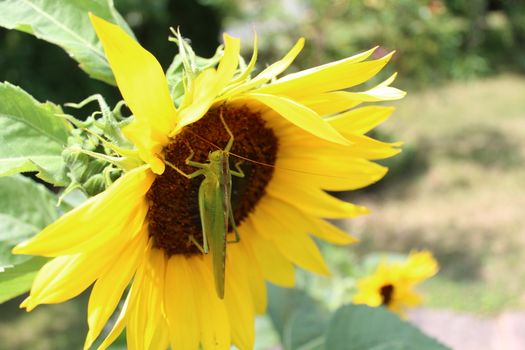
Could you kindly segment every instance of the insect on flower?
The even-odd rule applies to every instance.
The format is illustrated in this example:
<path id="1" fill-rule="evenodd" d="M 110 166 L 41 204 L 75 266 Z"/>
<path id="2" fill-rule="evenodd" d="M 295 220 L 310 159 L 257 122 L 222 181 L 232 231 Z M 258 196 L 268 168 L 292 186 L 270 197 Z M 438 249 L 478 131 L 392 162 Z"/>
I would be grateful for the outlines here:
<path id="1" fill-rule="evenodd" d="M 224 286 L 226 255 L 226 243 L 237 243 L 240 239 L 233 215 L 231 202 L 232 182 L 232 175 L 243 178 L 245 174 L 236 162 L 237 171 L 231 170 L 229 163 L 229 153 L 233 145 L 234 137 L 223 118 L 221 108 L 220 119 L 230 138 L 224 150 L 215 150 L 210 152 L 208 157 L 209 163 L 204 163 L 192 161 L 193 150 L 185 162 L 189 165 L 200 169 L 188 175 L 167 161 L 166 164 L 190 180 L 199 176 L 205 176 L 199 188 L 198 198 L 203 240 L 201 245 L 192 235 L 188 238 L 206 254 L 211 249 L 215 288 L 219 298 L 224 298 Z M 235 240 L 227 242 L 227 236 L 229 229 L 228 221 L 235 235 Z"/>

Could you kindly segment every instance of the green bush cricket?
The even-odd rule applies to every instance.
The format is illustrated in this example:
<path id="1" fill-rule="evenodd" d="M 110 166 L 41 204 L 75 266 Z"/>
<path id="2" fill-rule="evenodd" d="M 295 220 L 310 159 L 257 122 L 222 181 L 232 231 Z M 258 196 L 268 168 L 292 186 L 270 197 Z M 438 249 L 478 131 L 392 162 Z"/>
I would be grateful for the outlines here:
<path id="1" fill-rule="evenodd" d="M 193 150 L 185 163 L 200 170 L 187 174 L 170 163 L 165 163 L 190 180 L 203 174 L 204 178 L 199 188 L 198 197 L 203 239 L 202 245 L 191 236 L 190 239 L 205 255 L 211 250 L 216 293 L 220 299 L 224 298 L 226 250 L 227 236 L 230 224 L 236 239 L 227 243 L 239 242 L 240 237 L 233 216 L 231 201 L 232 181 L 232 175 L 238 177 L 245 177 L 238 164 L 235 165 L 237 172 L 229 168 L 229 152 L 233 146 L 234 136 L 223 119 L 221 110 L 220 119 L 230 137 L 228 142 L 224 149 L 219 149 L 209 153 L 207 163 L 203 163 L 192 161 Z"/>

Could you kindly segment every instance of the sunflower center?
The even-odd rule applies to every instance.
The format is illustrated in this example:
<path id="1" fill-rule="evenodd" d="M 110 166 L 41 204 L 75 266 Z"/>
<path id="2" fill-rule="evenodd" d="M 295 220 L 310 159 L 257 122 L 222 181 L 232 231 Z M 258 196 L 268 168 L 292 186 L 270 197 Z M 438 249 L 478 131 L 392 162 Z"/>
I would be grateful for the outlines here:
<path id="1" fill-rule="evenodd" d="M 392 300 L 394 292 L 394 287 L 392 284 L 389 284 L 385 285 L 380 288 L 380 292 L 382 299 L 382 305 L 387 306 L 389 305 Z"/>
<path id="2" fill-rule="evenodd" d="M 273 166 L 267 166 L 275 164 L 278 146 L 278 141 L 272 130 L 266 126 L 260 114 L 245 107 L 233 107 L 223 106 L 209 110 L 198 122 L 185 127 L 163 150 L 165 160 L 187 174 L 195 172 L 197 168 L 186 164 L 186 160 L 193 151 L 192 162 L 209 163 L 209 153 L 225 147 L 230 137 L 220 117 L 221 113 L 226 124 L 235 137 L 229 157 L 230 169 L 234 169 L 238 163 L 244 174 L 243 178 L 232 176 L 232 188 L 231 205 L 235 222 L 238 227 L 254 208 L 265 193 L 265 189 L 273 174 Z M 149 232 L 156 247 L 164 250 L 169 256 L 177 254 L 190 255 L 200 254 L 200 250 L 193 240 L 202 245 L 203 238 L 200 217 L 198 192 L 204 176 L 200 176 L 190 179 L 183 176 L 170 166 L 166 166 L 165 172 L 156 178 L 147 195 L 149 206 L 148 216 Z M 259 163 L 250 162 L 246 158 Z"/>

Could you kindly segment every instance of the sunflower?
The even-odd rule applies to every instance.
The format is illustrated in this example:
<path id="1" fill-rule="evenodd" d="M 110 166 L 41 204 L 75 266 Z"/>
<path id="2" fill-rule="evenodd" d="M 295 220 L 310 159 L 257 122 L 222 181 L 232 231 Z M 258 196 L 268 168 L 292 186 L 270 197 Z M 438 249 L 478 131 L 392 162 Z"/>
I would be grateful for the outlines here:
<path id="1" fill-rule="evenodd" d="M 419 283 L 435 275 L 438 270 L 438 264 L 430 252 L 426 251 L 419 252 L 411 252 L 406 261 L 389 263 L 385 260 L 381 261 L 376 270 L 373 274 L 358 281 L 358 293 L 354 295 L 353 302 L 357 304 L 366 304 L 373 307 L 384 306 L 391 310 L 403 316 L 406 308 L 416 306 L 422 303 L 422 297 L 414 291 L 414 287 Z"/>
<path id="2" fill-rule="evenodd" d="M 294 286 L 294 266 L 326 276 L 329 271 L 312 237 L 342 245 L 353 243 L 355 239 L 323 219 L 354 217 L 366 213 L 368 209 L 333 198 L 324 190 L 339 191 L 360 188 L 379 180 L 387 169 L 370 161 L 391 156 L 399 152 L 397 145 L 380 142 L 363 135 L 392 114 L 393 108 L 381 106 L 355 107 L 361 103 L 401 98 L 405 93 L 390 86 L 396 75 L 371 89 L 360 92 L 340 91 L 369 80 L 385 66 L 392 55 L 368 61 L 375 49 L 354 56 L 276 79 L 292 62 L 303 47 L 303 38 L 280 60 L 251 77 L 257 57 L 256 41 L 252 58 L 246 66 L 239 63 L 240 40 L 225 34 L 222 56 L 217 65 L 196 74 L 187 71 L 184 97 L 177 106 L 172 101 L 165 74 L 157 60 L 117 26 L 91 15 L 91 21 L 102 44 L 122 95 L 133 114 L 133 121 L 122 130 L 134 147 L 133 151 L 121 153 L 124 174 L 107 189 L 61 217 L 33 238 L 16 246 L 13 253 L 53 257 L 36 276 L 29 296 L 22 304 L 28 311 L 40 304 L 59 303 L 73 298 L 93 284 L 88 306 L 88 331 L 85 348 L 92 347 L 122 298 L 124 304 L 112 329 L 98 347 L 105 350 L 126 327 L 129 349 L 198 349 L 228 349 L 232 343 L 241 349 L 252 349 L 254 341 L 254 317 L 266 309 L 266 281 L 288 287 Z M 202 241 L 197 192 L 202 178 L 188 179 L 178 173 L 175 168 L 187 173 L 196 171 L 184 161 L 192 154 L 195 161 L 206 162 L 211 151 L 225 147 L 229 137 L 226 127 L 235 135 L 231 158 L 237 156 L 245 177 L 234 180 L 231 202 L 240 237 L 239 243 L 227 245 L 224 299 L 215 292 L 211 258 L 193 243 Z"/>

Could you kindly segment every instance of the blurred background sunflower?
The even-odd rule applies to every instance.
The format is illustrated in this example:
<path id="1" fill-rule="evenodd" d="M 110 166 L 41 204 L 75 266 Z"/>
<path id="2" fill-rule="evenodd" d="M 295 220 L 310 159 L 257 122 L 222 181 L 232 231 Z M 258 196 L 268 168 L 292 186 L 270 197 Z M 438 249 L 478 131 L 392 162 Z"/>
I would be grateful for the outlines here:
<path id="1" fill-rule="evenodd" d="M 520 195 L 525 172 L 523 161 L 525 149 L 524 113 L 525 109 L 525 48 L 521 43 L 525 42 L 525 4 L 519 0 L 407 0 L 285 1 L 213 0 L 191 1 L 158 0 L 152 1 L 118 0 L 116 6 L 137 35 L 139 41 L 156 56 L 165 68 L 174 54 L 173 45 L 166 40 L 169 26 L 180 26 L 185 36 L 191 38 L 197 54 L 211 58 L 220 40 L 220 32 L 227 31 L 249 43 L 253 26 L 264 40 L 260 42 L 260 62 L 272 62 L 300 36 L 309 38 L 304 52 L 295 63 L 297 70 L 337 59 L 379 44 L 378 57 L 396 48 L 391 68 L 401 73 L 396 85 L 410 93 L 398 106 L 395 122 L 388 122 L 373 133 L 381 140 L 405 140 L 404 153 L 384 163 L 392 169 L 383 182 L 356 193 L 338 195 L 371 208 L 373 215 L 339 225 L 360 237 L 361 244 L 348 250 L 321 246 L 334 270 L 335 282 L 299 276 L 299 282 L 321 300 L 349 300 L 355 285 L 347 276 L 367 275 L 379 259 L 369 251 L 384 251 L 390 255 L 418 248 L 432 250 L 441 267 L 440 274 L 419 288 L 426 296 L 425 307 L 409 312 L 408 318 L 453 347 L 468 349 L 487 348 L 493 339 L 508 339 L 509 349 L 523 347 L 525 294 L 523 215 L 524 196 Z M 120 99 L 113 88 L 89 79 L 62 50 L 23 33 L 0 29 L 0 79 L 22 86 L 41 101 L 48 99 L 60 103 L 78 101 L 96 92 L 102 92 L 112 105 Z M 76 333 L 86 333 L 84 318 L 87 296 L 83 295 L 70 303 L 38 309 L 28 315 L 18 309 L 19 299 L 0 305 L 0 349 L 79 349 L 83 341 Z M 263 350 L 276 344 L 276 335 L 263 319 L 259 324 L 257 346 Z M 390 76 L 388 70 L 379 80 Z"/>

